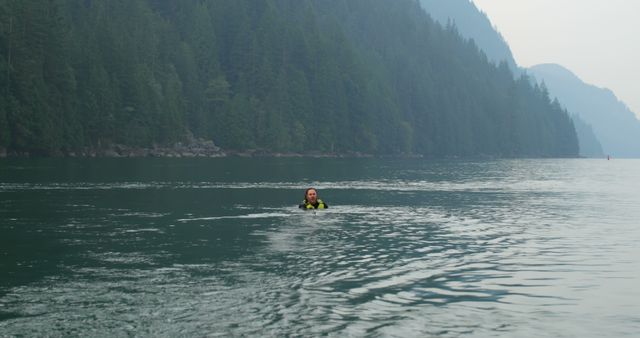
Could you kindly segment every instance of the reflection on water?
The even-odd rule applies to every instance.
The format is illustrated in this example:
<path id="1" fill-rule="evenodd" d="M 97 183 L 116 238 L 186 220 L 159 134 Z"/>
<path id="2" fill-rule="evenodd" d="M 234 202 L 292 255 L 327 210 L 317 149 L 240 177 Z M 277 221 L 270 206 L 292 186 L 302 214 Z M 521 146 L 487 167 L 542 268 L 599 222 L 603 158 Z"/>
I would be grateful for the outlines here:
<path id="1" fill-rule="evenodd" d="M 284 176 L 282 161 L 292 167 L 291 180 L 243 172 L 208 178 L 198 170 L 234 172 L 234 163 L 193 163 L 196 181 L 180 170 L 153 177 L 111 177 L 99 172 L 78 183 L 61 179 L 30 181 L 17 175 L 0 182 L 1 240 L 0 333 L 11 335 L 115 335 L 312 336 L 328 334 L 340 336 L 549 336 L 631 336 L 640 332 L 639 270 L 640 162 L 634 161 L 601 162 L 582 160 L 462 162 L 370 161 L 352 163 L 333 159 L 313 163 L 325 169 L 316 184 L 296 175 L 303 164 L 295 159 L 275 159 L 263 164 Z M 295 208 L 303 188 L 315 184 L 331 209 L 309 213 Z"/>

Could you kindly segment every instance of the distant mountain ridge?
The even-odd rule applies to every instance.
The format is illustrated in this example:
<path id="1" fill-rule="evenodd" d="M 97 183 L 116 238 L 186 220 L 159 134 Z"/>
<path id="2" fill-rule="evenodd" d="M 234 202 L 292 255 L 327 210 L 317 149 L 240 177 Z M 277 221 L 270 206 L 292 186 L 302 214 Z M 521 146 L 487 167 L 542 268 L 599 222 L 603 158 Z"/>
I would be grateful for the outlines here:
<path id="1" fill-rule="evenodd" d="M 557 97 L 569 111 L 580 116 L 580 118 L 590 125 L 600 142 L 605 153 L 615 157 L 640 157 L 640 122 L 635 115 L 624 103 L 619 100 L 611 90 L 605 88 L 601 88 L 585 83 L 569 70 L 557 64 L 542 64 L 531 67 L 528 71 L 540 81 L 544 81 L 551 95 Z"/>

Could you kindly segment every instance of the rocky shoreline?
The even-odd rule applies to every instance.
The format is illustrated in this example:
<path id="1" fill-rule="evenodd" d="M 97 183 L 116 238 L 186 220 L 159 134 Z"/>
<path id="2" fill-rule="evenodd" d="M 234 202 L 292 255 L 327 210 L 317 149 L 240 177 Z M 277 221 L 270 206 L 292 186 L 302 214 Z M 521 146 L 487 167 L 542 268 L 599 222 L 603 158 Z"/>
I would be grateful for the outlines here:
<path id="1" fill-rule="evenodd" d="M 335 153 L 313 152 L 298 153 L 292 152 L 273 152 L 262 149 L 236 150 L 224 150 L 217 146 L 211 140 L 193 139 L 186 143 L 179 142 L 171 146 L 135 147 L 118 144 L 100 148 L 85 148 L 80 150 L 56 153 L 46 155 L 34 154 L 27 152 L 10 152 L 3 148 L 0 148 L 0 158 L 6 158 L 53 157 L 90 158 L 142 158 L 147 157 L 170 158 L 211 158 L 232 156 L 239 157 L 295 157 L 326 158 L 363 158 L 374 157 L 374 155 L 355 152 L 345 153 Z"/>
<path id="2" fill-rule="evenodd" d="M 214 144 L 213 141 L 198 140 L 188 144 L 184 144 L 180 142 L 168 147 L 155 146 L 151 148 L 133 147 L 122 145 L 116 145 L 105 150 L 92 151 L 79 154 L 69 153 L 68 156 L 73 157 L 77 156 L 82 157 L 175 157 L 179 158 L 183 157 L 187 158 L 192 157 L 222 157 L 227 156 L 225 152 Z"/>
<path id="3" fill-rule="evenodd" d="M 171 146 L 159 146 L 155 145 L 149 148 L 145 147 L 136 147 L 118 144 L 114 144 L 107 147 L 93 148 L 86 148 L 72 151 L 55 153 L 46 155 L 34 154 L 27 152 L 10 152 L 3 148 L 0 148 L 0 158 L 15 157 L 84 157 L 89 158 L 106 157 L 110 158 L 145 157 L 186 157 L 223 157 L 227 155 L 221 148 L 215 145 L 213 141 L 208 140 L 196 139 L 186 143 L 178 142 Z"/>

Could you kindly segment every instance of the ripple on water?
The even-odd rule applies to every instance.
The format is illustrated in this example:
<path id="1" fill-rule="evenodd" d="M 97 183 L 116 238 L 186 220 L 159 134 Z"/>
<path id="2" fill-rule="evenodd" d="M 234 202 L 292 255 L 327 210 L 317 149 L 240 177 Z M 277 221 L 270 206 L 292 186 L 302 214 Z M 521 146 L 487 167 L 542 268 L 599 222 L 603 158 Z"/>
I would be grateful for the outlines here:
<path id="1" fill-rule="evenodd" d="M 58 227 L 43 220 L 39 230 L 48 229 L 65 248 L 77 248 L 77 252 L 62 253 L 57 262 L 59 272 L 46 275 L 43 279 L 5 288 L 0 299 L 0 331 L 15 335 L 117 335 L 183 336 L 194 335 L 247 336 L 461 336 L 631 336 L 640 331 L 638 279 L 638 232 L 635 188 L 605 186 L 599 175 L 591 185 L 581 184 L 580 172 L 555 173 L 556 165 L 543 173 L 502 178 L 499 171 L 477 179 L 433 181 L 421 178 L 380 179 L 357 181 L 339 180 L 320 182 L 316 185 L 354 202 L 362 192 L 377 198 L 378 204 L 361 202 L 336 206 L 324 212 L 307 213 L 288 207 L 258 207 L 232 200 L 224 208 L 192 210 L 189 205 L 179 210 L 177 198 L 168 208 L 147 207 L 144 211 L 123 203 L 104 206 L 100 200 L 63 202 L 70 208 Z M 235 193 L 302 189 L 308 182 L 167 182 L 72 184 L 0 184 L 0 193 L 27 190 L 93 190 L 115 196 L 142 191 L 170 190 L 184 198 L 218 197 L 213 192 Z M 33 224 L 10 215 L 11 230 Z"/>

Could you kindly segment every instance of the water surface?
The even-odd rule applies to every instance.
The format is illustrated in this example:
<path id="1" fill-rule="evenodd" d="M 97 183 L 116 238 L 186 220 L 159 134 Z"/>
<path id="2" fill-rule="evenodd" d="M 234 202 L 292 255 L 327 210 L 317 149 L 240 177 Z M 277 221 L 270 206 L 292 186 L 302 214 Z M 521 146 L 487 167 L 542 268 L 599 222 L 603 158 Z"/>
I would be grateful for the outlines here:
<path id="1" fill-rule="evenodd" d="M 0 161 L 0 335 L 53 336 L 135 335 L 146 336 L 331 336 L 552 337 L 634 337 L 640 332 L 640 227 L 640 160 L 540 160 L 442 161 L 383 159 L 222 159 L 13 159 Z M 296 209 L 306 187 L 315 186 L 331 209 L 314 213 Z"/>

